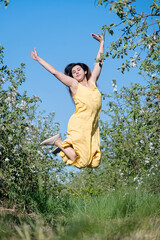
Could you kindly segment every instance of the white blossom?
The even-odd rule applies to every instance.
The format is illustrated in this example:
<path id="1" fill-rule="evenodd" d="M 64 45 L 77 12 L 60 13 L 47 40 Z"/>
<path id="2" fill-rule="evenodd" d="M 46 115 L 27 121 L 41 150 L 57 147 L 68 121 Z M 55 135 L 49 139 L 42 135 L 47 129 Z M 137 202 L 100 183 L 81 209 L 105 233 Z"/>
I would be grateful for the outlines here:
<path id="1" fill-rule="evenodd" d="M 137 65 L 136 61 L 138 56 L 137 52 L 135 52 L 133 57 L 131 58 L 130 62 L 130 66 L 133 67 L 137 67 Z"/>
<path id="2" fill-rule="evenodd" d="M 157 38 L 157 37 L 154 33 L 153 39 L 156 40 Z"/>
<path id="3" fill-rule="evenodd" d="M 139 113 L 142 114 L 144 113 L 144 110 L 142 108 Z"/>
<path id="4" fill-rule="evenodd" d="M 137 175 L 134 179 L 135 182 L 138 178 Z"/>
<path id="5" fill-rule="evenodd" d="M 5 103 L 8 104 L 9 107 L 13 106 L 11 105 L 14 104 L 12 105 L 16 104 L 16 97 L 17 93 L 16 92 L 12 92 L 12 94 L 11 92 L 5 100 Z"/>
<path id="6" fill-rule="evenodd" d="M 0 80 L 0 81 L 2 84 L 5 83 L 5 78 L 3 76 Z"/>
<path id="7" fill-rule="evenodd" d="M 138 55 L 136 51 L 133 57 L 135 60 L 138 56 Z"/>
<path id="8" fill-rule="evenodd" d="M 117 92 L 117 86 L 116 84 L 113 90 L 115 92 Z"/>
<path id="9" fill-rule="evenodd" d="M 154 143 L 150 142 L 150 150 L 153 150 L 154 149 L 153 144 Z"/>
<path id="10" fill-rule="evenodd" d="M 12 141 L 13 138 L 10 136 L 8 138 L 9 141 Z"/>
<path id="11" fill-rule="evenodd" d="M 5 99 L 5 103 L 9 104 L 7 103 L 11 102 L 11 98 L 9 97 Z"/>
<path id="12" fill-rule="evenodd" d="M 12 84 L 10 87 L 11 90 L 15 91 L 16 90 L 14 86 Z"/>
<path id="13" fill-rule="evenodd" d="M 130 62 L 130 66 L 133 67 L 137 67 L 137 64 L 136 64 L 134 59 L 133 58 Z"/>
<path id="14" fill-rule="evenodd" d="M 151 78 L 152 76 L 152 80 L 153 79 L 157 77 L 156 74 L 152 74 Z"/>
<path id="15" fill-rule="evenodd" d="M 17 145 L 15 145 L 14 150 L 14 152 L 18 150 L 19 150 L 19 146 Z"/>
<path id="16" fill-rule="evenodd" d="M 146 158 L 145 163 L 149 163 L 149 158 Z"/>
<path id="17" fill-rule="evenodd" d="M 20 107 L 23 111 L 27 105 L 26 101 L 22 100 L 21 103 Z"/>
<path id="18" fill-rule="evenodd" d="M 42 156 L 43 156 L 42 152 L 38 151 L 37 153 Z"/>
<path id="19" fill-rule="evenodd" d="M 29 131 L 31 129 L 28 127 L 26 127 L 26 131 Z"/>
<path id="20" fill-rule="evenodd" d="M 5 161 L 8 162 L 9 160 L 9 158 L 6 158 Z"/>
<path id="21" fill-rule="evenodd" d="M 148 44 L 148 48 L 151 49 L 152 45 L 153 44 Z"/>

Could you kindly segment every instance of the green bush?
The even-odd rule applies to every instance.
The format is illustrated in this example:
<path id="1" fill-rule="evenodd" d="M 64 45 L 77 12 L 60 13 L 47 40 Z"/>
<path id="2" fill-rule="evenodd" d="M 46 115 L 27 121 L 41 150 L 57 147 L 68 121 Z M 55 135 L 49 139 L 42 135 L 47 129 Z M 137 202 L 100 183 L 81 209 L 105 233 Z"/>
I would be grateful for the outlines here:
<path id="1" fill-rule="evenodd" d="M 62 183 L 65 177 L 63 170 L 64 165 L 58 162 L 50 152 L 50 148 L 43 148 L 39 146 L 40 141 L 56 133 L 59 129 L 59 124 L 54 121 L 54 113 L 50 113 L 47 117 L 42 113 L 37 111 L 39 99 L 37 96 L 29 97 L 26 91 L 21 93 L 21 86 L 25 80 L 25 76 L 24 69 L 25 65 L 23 64 L 18 68 L 11 70 L 3 64 L 3 46 L 0 49 L 0 127 L 0 136 L 1 140 L 0 147 L 0 185 L 1 183 L 0 194 L 3 207 L 4 206 L 20 208 L 30 212 L 36 209 L 36 205 L 35 200 L 40 201 L 35 197 L 41 189 L 46 196 L 51 195 L 53 198 L 60 194 L 60 191 L 64 188 Z"/>

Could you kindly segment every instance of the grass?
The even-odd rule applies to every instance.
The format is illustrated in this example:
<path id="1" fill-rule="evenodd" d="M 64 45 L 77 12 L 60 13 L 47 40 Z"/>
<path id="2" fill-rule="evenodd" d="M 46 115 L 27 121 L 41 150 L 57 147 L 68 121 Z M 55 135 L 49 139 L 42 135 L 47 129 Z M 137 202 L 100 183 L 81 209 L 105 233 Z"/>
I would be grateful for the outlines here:
<path id="1" fill-rule="evenodd" d="M 65 235 L 65 239 L 84 239 L 84 236 L 88 236 L 88 239 L 91 239 L 95 234 L 98 239 L 118 239 L 123 239 L 126 237 L 131 237 L 131 233 L 132 234 L 142 231 L 141 236 L 142 238 L 142 233 L 146 234 L 152 232 L 152 237 L 149 239 L 159 239 L 160 237 L 160 230 L 158 230 L 160 221 L 160 194 L 154 195 L 145 193 L 141 191 L 138 192 L 132 189 L 128 189 L 127 193 L 123 193 L 119 191 L 114 192 L 104 196 L 94 197 L 89 200 L 83 199 L 79 199 L 79 201 L 75 202 L 75 206 L 70 225 L 66 228 L 65 233 L 62 238 L 62 240 Z M 153 238 L 153 234 L 155 234 L 155 238 Z M 156 238 L 156 235 L 159 236 L 159 238 Z M 153 228 L 155 231 L 151 232 Z"/>
<path id="2" fill-rule="evenodd" d="M 1 213 L 0 230 L 0 239 L 6 240 L 30 240 L 34 239 L 39 240 L 70 240 L 74 239 L 79 240 L 91 240 L 122 240 L 120 239 L 128 240 L 138 240 L 149 239 L 156 240 L 160 239 L 160 193 L 153 194 L 129 188 L 127 188 L 125 192 L 117 191 L 108 193 L 103 196 L 85 198 L 71 199 L 69 208 L 72 209 L 68 215 L 69 216 L 57 216 L 58 220 L 56 226 L 47 223 L 43 217 L 38 216 L 34 219 L 24 218 L 16 216 L 12 214 Z"/>

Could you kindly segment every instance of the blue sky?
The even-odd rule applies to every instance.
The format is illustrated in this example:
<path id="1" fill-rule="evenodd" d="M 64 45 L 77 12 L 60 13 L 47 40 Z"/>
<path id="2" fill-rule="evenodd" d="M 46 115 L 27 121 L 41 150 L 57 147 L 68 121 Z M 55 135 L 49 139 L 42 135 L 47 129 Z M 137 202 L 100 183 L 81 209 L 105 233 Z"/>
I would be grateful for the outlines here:
<path id="1" fill-rule="evenodd" d="M 27 90 L 29 96 L 36 95 L 41 98 L 40 109 L 48 112 L 55 112 L 55 120 L 59 122 L 62 134 L 66 132 L 68 120 L 73 113 L 75 109 L 67 88 L 30 57 L 30 51 L 36 47 L 38 54 L 57 69 L 63 71 L 66 65 L 72 62 L 85 62 L 92 70 L 94 66 L 94 62 L 99 46 L 98 42 L 91 37 L 90 33 L 101 33 L 101 28 L 103 24 L 109 24 L 117 20 L 116 16 L 109 13 L 105 6 L 97 7 L 95 0 L 63 0 L 59 1 L 51 0 L 46 1 L 38 0 L 11 0 L 7 9 L 4 8 L 3 3 L 1 3 L 0 11 L 1 33 L 0 43 L 5 49 L 5 63 L 11 68 L 19 67 L 23 61 L 26 65 L 26 81 L 23 85 L 23 89 Z M 104 64 L 102 72 L 98 82 L 98 87 L 100 91 L 111 95 L 113 91 L 112 83 L 112 79 L 117 79 L 118 90 L 124 85 L 128 87 L 131 82 L 143 82 L 143 79 L 138 75 L 136 69 L 132 69 L 130 73 L 122 74 L 116 69 L 120 64 L 118 60 L 107 59 Z M 138 0 L 137 3 L 138 8 L 144 10 L 151 1 Z M 109 35 L 106 35 L 105 48 L 108 46 L 112 39 Z"/>

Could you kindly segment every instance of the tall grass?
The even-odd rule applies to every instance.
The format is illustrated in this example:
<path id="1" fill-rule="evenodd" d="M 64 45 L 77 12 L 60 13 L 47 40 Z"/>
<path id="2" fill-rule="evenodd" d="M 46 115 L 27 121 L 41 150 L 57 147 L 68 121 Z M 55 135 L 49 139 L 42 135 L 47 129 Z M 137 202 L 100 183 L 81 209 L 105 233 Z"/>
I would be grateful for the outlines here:
<path id="1" fill-rule="evenodd" d="M 74 202 L 74 210 L 72 216 L 71 222 L 66 229 L 65 234 L 65 239 L 84 239 L 84 235 L 89 237 L 86 239 L 92 239 L 91 236 L 97 234 L 98 234 L 96 239 L 102 239 L 105 235 L 105 239 L 121 239 L 122 236 L 125 237 L 138 230 L 144 228 L 144 231 L 151 231 L 153 227 L 158 227 L 158 222 L 160 222 L 160 193 L 155 195 L 149 194 L 142 191 L 137 191 L 134 189 L 127 189 L 127 192 L 118 191 L 106 194 L 105 196 L 93 197 L 90 199 L 80 199 Z M 160 238 L 160 229 L 158 233 Z"/>
<path id="2" fill-rule="evenodd" d="M 93 219 L 97 218 L 101 221 L 102 220 L 109 219 L 122 218 L 130 216 L 139 217 L 155 216 L 159 216 L 160 214 L 160 193 L 154 194 L 150 194 L 141 190 L 136 191 L 135 189 L 127 189 L 127 191 L 125 192 L 117 191 L 110 193 L 107 194 L 103 196 L 93 197 L 89 199 L 84 198 L 74 202 L 74 206 L 75 216 L 79 215 L 79 217 L 84 216 L 89 216 Z M 159 209 L 159 211 L 156 210 Z M 74 217 L 74 212 L 73 215 Z"/>
<path id="3" fill-rule="evenodd" d="M 110 239 L 114 240 L 121 239 L 131 240 L 154 239 L 160 239 L 160 193 L 153 194 L 131 188 L 127 188 L 125 192 L 117 191 L 104 194 L 106 195 L 95 197 L 86 197 L 75 199 L 65 200 L 67 201 L 65 207 L 57 217 L 56 224 L 55 226 L 52 221 L 46 222 L 43 214 L 34 220 L 27 221 L 11 216 L 1 215 L 0 228 L 0 239 L 7 240 L 30 240 L 34 239 L 39 240 L 48 240 L 52 239 L 63 240 L 70 240 L 74 239 L 79 240 L 83 239 L 84 240 L 105 240 Z M 63 216 L 63 211 L 65 214 L 65 219 Z"/>

